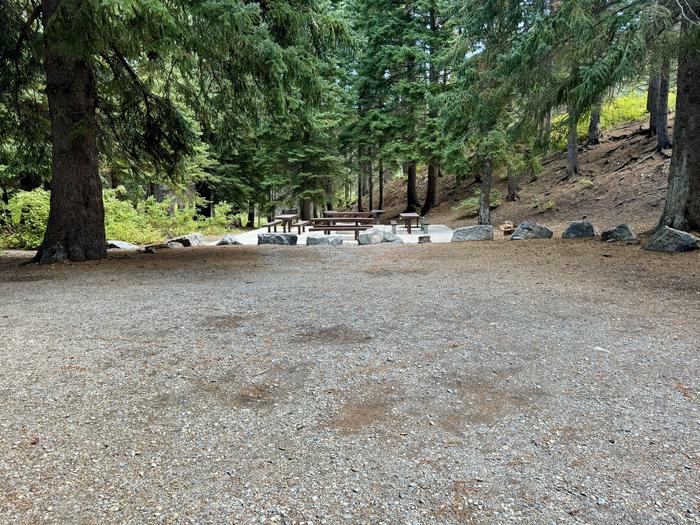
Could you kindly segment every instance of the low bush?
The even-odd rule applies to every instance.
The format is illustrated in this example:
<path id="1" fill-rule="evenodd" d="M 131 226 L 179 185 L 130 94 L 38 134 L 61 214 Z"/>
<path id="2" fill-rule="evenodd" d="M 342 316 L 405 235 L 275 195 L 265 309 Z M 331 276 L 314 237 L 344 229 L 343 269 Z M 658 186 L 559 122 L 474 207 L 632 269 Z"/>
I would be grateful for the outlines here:
<path id="1" fill-rule="evenodd" d="M 199 232 L 206 235 L 218 234 L 230 231 L 230 225 L 233 221 L 230 204 L 224 203 L 216 204 L 215 217 L 209 218 L 197 214 L 196 201 L 180 206 L 173 197 L 157 202 L 153 197 L 134 203 L 124 199 L 125 193 L 122 188 L 104 191 L 105 225 L 107 238 L 122 240 L 136 244 L 143 244 L 159 242 L 169 237 L 195 232 Z M 48 218 L 50 193 L 42 188 L 28 192 L 20 191 L 11 196 L 8 204 L 0 204 L 0 246 L 7 248 L 34 249 L 38 247 L 42 240 Z"/>
<path id="2" fill-rule="evenodd" d="M 481 192 L 478 188 L 473 196 L 461 201 L 453 208 L 455 212 L 464 217 L 472 217 L 477 215 L 479 210 L 480 196 Z M 490 208 L 493 209 L 499 207 L 503 201 L 503 193 L 498 190 L 492 189 L 490 195 Z"/>

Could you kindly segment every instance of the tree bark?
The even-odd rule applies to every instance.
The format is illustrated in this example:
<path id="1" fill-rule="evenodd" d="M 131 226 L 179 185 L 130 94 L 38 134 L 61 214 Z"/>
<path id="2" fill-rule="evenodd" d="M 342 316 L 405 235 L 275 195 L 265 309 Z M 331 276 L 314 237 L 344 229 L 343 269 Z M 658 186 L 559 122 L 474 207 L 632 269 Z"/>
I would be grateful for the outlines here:
<path id="1" fill-rule="evenodd" d="M 417 195 L 416 184 L 417 183 L 416 162 L 414 161 L 406 163 L 407 184 L 407 205 L 405 213 L 413 213 L 420 205 Z"/>
<path id="2" fill-rule="evenodd" d="M 568 129 L 567 152 L 567 166 L 566 171 L 569 179 L 578 175 L 578 154 L 577 131 L 578 117 L 576 109 L 573 105 L 569 105 L 568 112 Z"/>
<path id="3" fill-rule="evenodd" d="M 306 198 L 302 199 L 301 216 L 302 220 L 309 220 L 313 217 L 314 202 L 310 199 Z"/>
<path id="4" fill-rule="evenodd" d="M 378 167 L 379 175 L 379 196 L 378 209 L 383 209 L 384 203 L 384 175 L 383 160 L 379 158 L 379 169 Z"/>
<path id="5" fill-rule="evenodd" d="M 68 51 L 74 47 L 66 45 L 66 36 L 54 32 L 49 22 L 61 0 L 44 0 L 42 6 L 43 25 L 46 30 L 44 38 L 44 68 L 46 76 L 46 88 L 51 120 L 52 142 L 52 168 L 50 209 L 47 227 L 43 241 L 34 259 L 38 263 L 51 263 L 67 260 L 80 261 L 104 258 L 107 254 L 106 245 L 102 188 L 98 167 L 97 130 L 95 109 L 97 97 L 95 73 L 90 58 L 77 56 Z M 81 35 L 75 35 L 70 39 L 80 39 Z"/>
<path id="6" fill-rule="evenodd" d="M 480 204 L 479 209 L 479 225 L 491 225 L 490 206 L 490 197 L 492 181 L 492 167 L 490 158 L 486 158 L 484 161 L 483 172 L 481 179 Z"/>
<path id="7" fill-rule="evenodd" d="M 255 227 L 255 205 L 254 201 L 250 201 L 247 216 L 247 222 L 246 227 L 252 229 L 256 228 Z"/>
<path id="8" fill-rule="evenodd" d="M 363 185 L 362 181 L 363 177 L 363 172 L 362 170 L 358 173 L 357 196 L 357 211 L 359 212 L 364 211 L 362 201 L 362 193 Z"/>
<path id="9" fill-rule="evenodd" d="M 587 144 L 591 145 L 595 145 L 600 144 L 600 137 L 601 133 L 600 124 L 602 107 L 602 103 L 598 102 L 592 107 L 591 112 L 588 130 L 588 135 Z"/>
<path id="10" fill-rule="evenodd" d="M 658 75 L 654 75 L 650 80 L 647 96 L 647 110 L 649 113 L 649 136 L 657 136 L 657 118 L 660 84 L 660 79 Z"/>
<path id="11" fill-rule="evenodd" d="M 700 230 L 700 48 L 688 46 L 680 53 L 677 77 L 677 89 L 676 112 L 673 140 L 674 146 L 669 172 L 665 208 L 657 227 L 668 226 L 682 230 Z M 684 24 L 684 32 L 688 30 L 687 24 Z"/>
<path id="12" fill-rule="evenodd" d="M 370 211 L 373 209 L 374 201 L 374 183 L 372 169 L 372 165 L 370 161 L 368 172 L 368 208 Z"/>
<path id="13" fill-rule="evenodd" d="M 439 165 L 437 160 L 433 160 L 429 163 L 428 167 L 427 188 L 425 202 L 421 210 L 421 215 L 425 216 L 431 209 L 437 205 L 438 185 L 439 169 L 440 171 Z"/>
<path id="14" fill-rule="evenodd" d="M 667 58 L 663 63 L 659 80 L 658 104 L 656 110 L 656 115 L 657 151 L 659 152 L 665 149 L 672 147 L 672 144 L 668 134 L 668 105 L 669 87 L 670 63 Z"/>
<path id="15" fill-rule="evenodd" d="M 519 199 L 518 193 L 519 185 L 518 176 L 509 171 L 507 181 L 507 192 L 506 201 L 514 202 Z"/>

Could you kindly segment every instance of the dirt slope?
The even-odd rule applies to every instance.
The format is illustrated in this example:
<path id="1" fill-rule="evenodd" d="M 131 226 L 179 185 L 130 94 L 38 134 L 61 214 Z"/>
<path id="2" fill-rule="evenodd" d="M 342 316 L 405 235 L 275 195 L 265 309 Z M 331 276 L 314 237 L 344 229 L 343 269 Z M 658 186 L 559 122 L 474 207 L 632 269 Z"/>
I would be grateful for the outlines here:
<path id="1" fill-rule="evenodd" d="M 557 232 L 562 230 L 571 220 L 589 219 L 600 228 L 605 228 L 625 221 L 638 231 L 646 231 L 654 225 L 663 209 L 670 157 L 665 154 L 653 154 L 655 140 L 646 136 L 641 123 L 635 122 L 608 132 L 600 145 L 582 148 L 579 155 L 580 177 L 576 180 L 564 180 L 566 160 L 563 152 L 544 159 L 544 170 L 534 181 L 521 181 L 520 199 L 516 202 L 505 202 L 493 212 L 493 223 L 498 224 L 508 220 L 517 223 L 523 220 L 533 220 L 546 225 Z M 471 179 L 458 184 L 453 176 L 446 176 L 440 179 L 440 205 L 428 215 L 432 223 L 448 224 L 453 227 L 476 223 L 476 218 L 462 216 L 453 209 L 458 202 L 473 195 L 478 186 Z M 388 184 L 385 203 L 386 217 L 393 217 L 405 208 L 405 183 L 396 179 Z M 426 178 L 424 172 L 419 175 L 419 196 L 425 195 Z M 497 181 L 494 187 L 506 195 L 505 181 Z"/>

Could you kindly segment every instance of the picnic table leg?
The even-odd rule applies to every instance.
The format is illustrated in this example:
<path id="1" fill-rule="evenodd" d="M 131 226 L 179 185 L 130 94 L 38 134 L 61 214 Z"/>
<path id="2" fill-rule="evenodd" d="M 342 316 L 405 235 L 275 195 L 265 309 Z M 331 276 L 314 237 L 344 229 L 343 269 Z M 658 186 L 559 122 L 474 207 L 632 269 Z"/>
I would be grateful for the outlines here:
<path id="1" fill-rule="evenodd" d="M 405 221 L 405 225 L 409 235 L 411 234 L 411 223 L 412 223 L 411 219 L 408 219 Z"/>

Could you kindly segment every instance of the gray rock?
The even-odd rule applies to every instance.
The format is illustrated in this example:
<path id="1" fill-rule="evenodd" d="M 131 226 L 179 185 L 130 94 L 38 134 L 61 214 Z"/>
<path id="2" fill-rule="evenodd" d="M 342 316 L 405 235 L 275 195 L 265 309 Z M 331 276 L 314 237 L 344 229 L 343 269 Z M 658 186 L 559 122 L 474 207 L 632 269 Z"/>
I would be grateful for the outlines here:
<path id="1" fill-rule="evenodd" d="M 218 245 L 222 246 L 229 245 L 242 245 L 242 243 L 237 240 L 236 236 L 229 234 L 227 234 L 219 241 L 215 244 Z"/>
<path id="2" fill-rule="evenodd" d="M 573 221 L 562 234 L 562 239 L 585 238 L 595 237 L 598 235 L 598 231 L 592 223 L 587 221 Z"/>
<path id="3" fill-rule="evenodd" d="M 201 233 L 192 233 L 187 235 L 176 238 L 170 239 L 167 243 L 174 242 L 181 244 L 186 247 L 197 246 L 205 244 L 205 241 Z"/>
<path id="4" fill-rule="evenodd" d="M 553 234 L 553 232 L 547 228 L 530 221 L 525 221 L 520 223 L 510 238 L 510 240 L 542 239 L 551 238 Z"/>
<path id="5" fill-rule="evenodd" d="M 673 253 L 690 251 L 700 248 L 700 238 L 683 231 L 664 226 L 664 228 L 657 231 L 643 247 L 646 250 Z"/>
<path id="6" fill-rule="evenodd" d="M 343 244 L 343 240 L 341 236 L 337 235 L 329 235 L 325 236 L 308 236 L 306 240 L 306 245 L 309 246 L 313 245 L 324 246 L 337 246 Z"/>
<path id="7" fill-rule="evenodd" d="M 297 235 L 290 233 L 259 233 L 258 236 L 258 244 L 296 245 L 297 243 Z"/>
<path id="8" fill-rule="evenodd" d="M 613 228 L 603 231 L 601 235 L 601 240 L 609 242 L 619 241 L 626 242 L 638 242 L 637 238 L 633 232 L 627 224 L 619 224 Z"/>
<path id="9" fill-rule="evenodd" d="M 360 233 L 358 240 L 358 244 L 363 245 L 367 245 L 385 243 L 395 243 L 399 244 L 403 242 L 398 236 L 388 231 L 384 231 L 379 229 L 372 228 Z"/>
<path id="10" fill-rule="evenodd" d="M 179 242 L 173 241 L 169 241 L 160 247 L 172 249 L 183 248 L 185 245 Z"/>
<path id="11" fill-rule="evenodd" d="M 418 237 L 418 244 L 432 243 L 431 239 L 430 235 L 423 235 Z"/>
<path id="12" fill-rule="evenodd" d="M 134 251 L 138 249 L 138 246 L 124 241 L 116 240 L 107 240 L 107 249 L 116 249 Z"/>
<path id="13" fill-rule="evenodd" d="M 451 240 L 452 242 L 475 241 L 482 241 L 493 240 L 494 233 L 494 229 L 492 225 L 477 225 L 475 226 L 468 226 L 455 229 Z"/>

